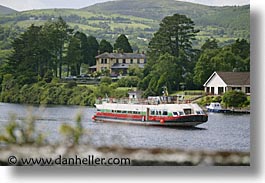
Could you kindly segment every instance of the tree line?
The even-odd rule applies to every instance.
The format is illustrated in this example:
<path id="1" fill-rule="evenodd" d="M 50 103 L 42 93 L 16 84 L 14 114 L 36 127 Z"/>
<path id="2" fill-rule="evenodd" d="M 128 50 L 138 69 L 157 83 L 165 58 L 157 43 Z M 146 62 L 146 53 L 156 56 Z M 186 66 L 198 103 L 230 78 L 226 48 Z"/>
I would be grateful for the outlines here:
<path id="1" fill-rule="evenodd" d="M 94 36 L 88 36 L 83 33 L 70 28 L 70 26 L 60 17 L 56 20 L 50 20 L 40 27 L 33 24 L 23 33 L 18 37 L 13 40 L 12 45 L 13 50 L 11 55 L 4 64 L 1 65 L 1 70 L 0 72 L 2 77 L 6 74 L 12 74 L 20 85 L 34 83 L 42 79 L 50 82 L 53 77 L 62 78 L 63 74 L 67 76 L 72 75 L 80 75 L 81 64 L 85 64 L 89 66 L 95 65 L 95 57 L 98 53 L 109 52 L 113 52 L 113 49 L 121 49 L 125 52 L 131 52 L 133 51 L 126 36 L 122 34 L 117 39 L 113 47 L 110 42 L 103 39 L 99 43 Z"/>

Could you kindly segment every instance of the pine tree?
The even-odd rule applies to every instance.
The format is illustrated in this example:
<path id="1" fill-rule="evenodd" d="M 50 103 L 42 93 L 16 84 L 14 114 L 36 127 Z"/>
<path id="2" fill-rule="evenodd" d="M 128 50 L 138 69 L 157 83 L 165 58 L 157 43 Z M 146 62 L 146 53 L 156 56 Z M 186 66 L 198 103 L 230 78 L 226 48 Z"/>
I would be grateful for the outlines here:
<path id="1" fill-rule="evenodd" d="M 99 45 L 99 49 L 100 53 L 109 52 L 107 53 L 112 53 L 113 52 L 113 48 L 110 42 L 109 42 L 104 39 L 102 40 L 101 41 Z"/>
<path id="2" fill-rule="evenodd" d="M 114 44 L 114 50 L 120 50 L 126 53 L 132 53 L 133 51 L 133 50 L 129 42 L 127 37 L 123 34 L 121 34 L 116 40 Z"/>

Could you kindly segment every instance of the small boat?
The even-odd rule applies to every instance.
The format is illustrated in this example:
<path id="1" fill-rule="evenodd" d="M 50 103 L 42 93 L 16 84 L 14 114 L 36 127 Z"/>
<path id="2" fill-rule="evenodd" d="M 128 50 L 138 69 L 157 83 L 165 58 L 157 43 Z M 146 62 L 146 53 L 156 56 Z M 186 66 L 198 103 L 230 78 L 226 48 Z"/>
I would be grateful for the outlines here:
<path id="1" fill-rule="evenodd" d="M 154 104 L 147 102 L 143 104 L 136 102 L 138 103 L 129 102 L 119 103 L 109 100 L 95 105 L 97 109 L 96 114 L 91 118 L 97 122 L 112 122 L 119 123 L 138 124 L 143 125 L 166 126 L 185 126 L 192 127 L 207 122 L 208 117 L 198 105 L 194 103 L 180 104 L 172 104 L 157 102 L 159 103 Z"/>
<path id="2" fill-rule="evenodd" d="M 232 111 L 228 109 L 223 109 L 220 103 L 216 102 L 213 102 L 212 104 L 211 102 L 209 106 L 206 106 L 208 112 L 223 113 L 227 113 Z"/>

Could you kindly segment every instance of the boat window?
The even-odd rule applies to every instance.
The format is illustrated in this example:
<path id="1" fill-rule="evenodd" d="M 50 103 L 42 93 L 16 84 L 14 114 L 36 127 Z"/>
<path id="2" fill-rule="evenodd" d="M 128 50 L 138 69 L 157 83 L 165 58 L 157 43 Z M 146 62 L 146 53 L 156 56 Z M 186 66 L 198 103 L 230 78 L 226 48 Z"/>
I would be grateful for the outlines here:
<path id="1" fill-rule="evenodd" d="M 128 111 L 129 114 L 132 114 L 132 111 Z"/>
<path id="2" fill-rule="evenodd" d="M 179 115 L 178 112 L 173 112 L 173 115 L 178 116 Z"/>
<path id="3" fill-rule="evenodd" d="M 204 112 L 202 111 L 196 111 L 196 114 L 204 114 Z"/>
<path id="4" fill-rule="evenodd" d="M 122 111 L 122 113 L 127 113 L 127 111 Z"/>
<path id="5" fill-rule="evenodd" d="M 97 109 L 97 111 L 102 111 L 99 109 Z"/>
<path id="6" fill-rule="evenodd" d="M 168 112 L 164 110 L 162 115 L 168 115 Z"/>
<path id="7" fill-rule="evenodd" d="M 121 113 L 121 111 L 119 110 L 117 110 L 117 113 Z"/>
<path id="8" fill-rule="evenodd" d="M 180 111 L 179 110 L 179 115 L 184 115 L 184 112 Z"/>
<path id="9" fill-rule="evenodd" d="M 191 114 L 191 109 L 184 109 L 184 113 L 188 115 Z"/>
<path id="10" fill-rule="evenodd" d="M 151 110 L 151 115 L 155 115 L 155 110 Z"/>

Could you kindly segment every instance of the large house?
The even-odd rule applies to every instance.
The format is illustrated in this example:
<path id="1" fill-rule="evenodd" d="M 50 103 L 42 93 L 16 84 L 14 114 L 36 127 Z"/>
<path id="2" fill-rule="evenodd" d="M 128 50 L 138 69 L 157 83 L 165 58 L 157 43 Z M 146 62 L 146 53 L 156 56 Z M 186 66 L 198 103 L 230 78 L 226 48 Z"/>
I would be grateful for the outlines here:
<path id="1" fill-rule="evenodd" d="M 127 74 L 127 69 L 128 69 L 130 65 L 136 64 L 141 68 L 143 68 L 145 63 L 146 63 L 146 57 L 144 53 L 110 53 L 106 52 L 104 53 L 99 55 L 95 57 L 96 59 L 96 65 L 91 67 L 90 66 L 90 70 L 95 71 L 99 71 L 101 72 L 105 70 L 109 70 L 111 72 L 109 73 L 123 74 L 123 75 Z"/>
<path id="2" fill-rule="evenodd" d="M 214 72 L 204 84 L 204 86 L 203 84 L 206 93 L 209 94 L 220 95 L 230 90 L 236 90 L 241 91 L 249 95 L 250 95 L 250 73 L 248 72 Z"/>

